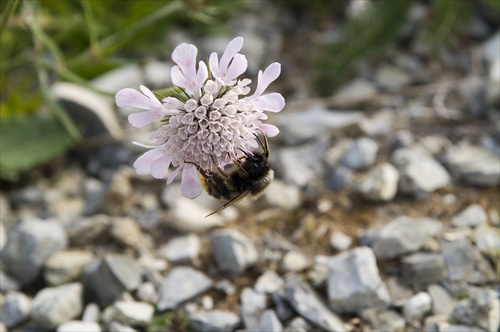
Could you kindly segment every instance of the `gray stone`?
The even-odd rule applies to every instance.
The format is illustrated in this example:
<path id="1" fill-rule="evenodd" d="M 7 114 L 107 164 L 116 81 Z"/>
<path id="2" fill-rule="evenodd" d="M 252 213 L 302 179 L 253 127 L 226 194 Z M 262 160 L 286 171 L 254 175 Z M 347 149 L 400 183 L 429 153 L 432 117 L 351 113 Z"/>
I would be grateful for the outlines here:
<path id="1" fill-rule="evenodd" d="M 112 320 L 114 320 L 127 325 L 134 326 L 147 326 L 151 321 L 153 317 L 154 311 L 154 306 L 148 303 L 143 302 L 127 301 L 118 301 L 113 303 L 111 307 L 113 310 Z"/>
<path id="2" fill-rule="evenodd" d="M 303 318 L 299 316 L 298 316 L 294 318 L 285 326 L 285 331 L 302 332 L 314 331 L 314 328 Z M 344 330 L 340 330 L 338 331 L 342 331 Z"/>
<path id="3" fill-rule="evenodd" d="M 362 318 L 367 321 L 371 325 L 372 329 L 367 329 L 367 331 L 375 331 L 394 332 L 403 331 L 405 324 L 405 319 L 398 313 L 392 310 L 383 311 L 379 312 L 374 309 L 367 309 L 362 312 Z"/>
<path id="4" fill-rule="evenodd" d="M 279 289 L 284 285 L 284 281 L 282 277 L 272 270 L 266 270 L 263 274 L 259 276 L 254 286 L 255 290 L 262 293 L 269 293 L 267 294 L 273 293 Z"/>
<path id="5" fill-rule="evenodd" d="M 455 227 L 475 227 L 481 225 L 486 224 L 487 220 L 487 215 L 485 210 L 478 204 L 472 204 L 454 216 L 451 220 L 451 225 Z"/>
<path id="6" fill-rule="evenodd" d="M 461 325 L 451 324 L 444 322 L 446 323 L 439 324 L 438 328 L 438 332 L 484 332 L 484 330 L 480 328 L 473 326 Z"/>
<path id="7" fill-rule="evenodd" d="M 219 310 L 214 310 L 212 311 L 201 311 L 195 312 L 189 315 L 189 322 L 191 327 L 195 330 L 201 332 L 229 332 L 233 331 L 239 325 L 240 319 L 237 315 L 231 312 Z"/>
<path id="8" fill-rule="evenodd" d="M 122 293 L 135 290 L 141 284 L 141 269 L 135 260 L 127 256 L 112 254 L 108 254 L 100 261 L 88 266 L 84 274 L 84 278 L 86 286 L 97 298 L 101 305 L 108 305 L 117 300 Z"/>
<path id="9" fill-rule="evenodd" d="M 135 221 L 137 220 L 127 217 L 114 217 L 111 225 L 110 234 L 113 241 L 124 246 L 132 249 L 140 253 L 146 252 L 150 252 L 152 246 L 149 240 L 142 231 L 139 224 Z"/>
<path id="10" fill-rule="evenodd" d="M 105 215 L 96 215 L 86 218 L 79 218 L 65 227 L 71 244 L 75 246 L 81 246 L 98 243 L 106 238 L 109 234 L 112 222 L 112 217 Z"/>
<path id="11" fill-rule="evenodd" d="M 316 288 L 320 288 L 326 285 L 326 281 L 328 277 L 328 264 L 330 257 L 325 255 L 316 255 L 314 258 L 314 262 L 313 267 L 308 273 L 308 278 L 312 285 Z"/>
<path id="12" fill-rule="evenodd" d="M 264 196 L 266 200 L 269 205 L 281 208 L 287 210 L 292 210 L 298 207 L 301 203 L 300 196 L 300 191 L 298 187 L 293 185 L 286 184 L 285 182 L 275 179 L 265 191 Z"/>
<path id="13" fill-rule="evenodd" d="M 427 313 L 431 311 L 432 307 L 432 297 L 426 292 L 420 292 L 415 295 L 409 299 L 403 308 L 403 312 L 407 322 L 411 322 L 418 321 L 422 320 Z"/>
<path id="14" fill-rule="evenodd" d="M 313 324 L 322 328 L 328 331 L 345 331 L 343 324 L 339 317 L 328 309 L 313 289 L 304 281 L 298 278 L 291 278 L 285 282 L 284 291 L 285 296 L 294 310 L 301 316 Z"/>
<path id="15" fill-rule="evenodd" d="M 151 282 L 148 281 L 141 284 L 137 289 L 136 295 L 138 300 L 148 303 L 154 304 L 157 302 L 158 298 L 158 294 L 155 285 Z"/>
<path id="16" fill-rule="evenodd" d="M 309 259 L 303 254 L 297 251 L 292 250 L 286 253 L 283 257 L 280 267 L 282 271 L 287 272 L 296 272 L 301 271 L 305 269 L 311 265 Z"/>
<path id="17" fill-rule="evenodd" d="M 475 261 L 471 246 L 465 240 L 449 241 L 442 241 L 441 244 L 444 256 L 448 270 L 449 278 L 452 280 L 464 280 L 474 271 Z"/>
<path id="18" fill-rule="evenodd" d="M 165 187 L 162 196 L 162 200 L 169 208 L 169 218 L 165 221 L 169 226 L 181 232 L 204 232 L 218 226 L 222 226 L 228 222 L 237 218 L 238 213 L 235 207 L 229 207 L 218 213 L 206 218 L 205 217 L 213 211 L 213 207 L 207 207 L 200 205 L 199 200 L 204 198 L 211 199 L 205 191 L 195 200 L 184 197 L 181 193 L 180 184 L 172 184 Z M 214 198 L 211 202 L 215 202 Z"/>
<path id="19" fill-rule="evenodd" d="M 405 281 L 408 285 L 422 286 L 441 281 L 446 277 L 446 264 L 443 256 L 439 254 L 420 253 L 416 253 L 411 255 L 404 257 L 401 262 L 402 273 Z"/>
<path id="20" fill-rule="evenodd" d="M 428 239 L 439 234 L 442 229 L 442 224 L 440 221 L 428 218 L 416 219 L 406 216 L 401 216 L 394 219 L 380 229 L 375 237 L 372 245 L 375 255 L 381 259 L 390 259 L 412 252 L 419 250 Z"/>
<path id="21" fill-rule="evenodd" d="M 288 321 L 288 320 L 296 315 L 296 313 L 292 308 L 286 299 L 284 293 L 283 289 L 280 289 L 272 294 L 272 298 L 274 305 L 276 314 L 279 319 L 283 322 Z"/>
<path id="22" fill-rule="evenodd" d="M 492 290 L 470 287 L 468 293 L 468 298 L 457 303 L 450 317 L 450 322 L 473 326 L 477 326 L 487 331 L 498 331 L 500 324 L 500 301 L 496 292 Z"/>
<path id="23" fill-rule="evenodd" d="M 195 234 L 190 234 L 176 237 L 168 241 L 166 245 L 159 250 L 160 254 L 166 258 L 170 262 L 176 264 L 186 264 L 199 265 L 199 257 L 201 246 L 200 238 Z"/>
<path id="24" fill-rule="evenodd" d="M 489 187 L 499 186 L 500 180 L 500 160 L 497 155 L 494 154 L 487 150 L 477 146 L 466 146 L 460 146 L 450 149 L 446 154 L 445 159 L 448 166 L 451 170 L 459 175 L 465 183 L 478 186 Z"/>
<path id="25" fill-rule="evenodd" d="M 449 148 L 450 148 L 452 144 L 450 140 L 444 136 L 432 135 L 428 135 L 420 139 L 416 147 L 423 149 L 424 152 L 432 154 L 433 156 L 437 156 L 441 154 Z"/>
<path id="26" fill-rule="evenodd" d="M 253 289 L 246 287 L 241 293 L 241 308 L 240 306 L 241 316 L 245 326 L 248 331 L 257 330 L 259 326 L 259 319 L 261 315 L 267 304 L 266 295 L 263 293 L 258 292 Z"/>
<path id="27" fill-rule="evenodd" d="M 221 271 L 226 272 L 233 276 L 241 274 L 245 269 L 252 265 L 257 261 L 258 255 L 257 251 L 252 241 L 247 237 L 236 230 L 230 229 L 214 230 L 211 235 L 211 242 L 213 249 L 213 256 L 218 267 Z"/>
<path id="28" fill-rule="evenodd" d="M 337 89 L 335 94 L 332 98 L 332 103 L 336 106 L 344 107 L 349 106 L 355 106 L 367 102 L 371 101 L 375 96 L 377 91 L 373 84 L 366 80 L 357 78 L 349 82 L 345 85 Z"/>
<path id="29" fill-rule="evenodd" d="M 374 164 L 375 160 L 378 150 L 378 145 L 375 141 L 371 139 L 366 137 L 361 137 L 363 138 L 356 139 L 353 143 L 347 150 L 344 155 L 341 162 L 343 166 L 347 167 L 354 170 L 358 170 L 363 169 L 370 166 Z"/>
<path id="30" fill-rule="evenodd" d="M 387 109 L 385 110 L 379 111 L 372 116 L 373 117 L 363 119 L 359 124 L 360 128 L 364 135 L 371 136 L 382 136 L 390 134 L 392 132 L 395 119 L 395 115 L 393 110 Z"/>
<path id="31" fill-rule="evenodd" d="M 340 191 L 344 189 L 350 188 L 351 183 L 353 178 L 353 171 L 349 168 L 340 165 L 336 167 L 328 174 L 326 184 L 328 188 L 334 191 Z"/>
<path id="32" fill-rule="evenodd" d="M 437 284 L 433 284 L 428 286 L 428 292 L 432 299 L 432 311 L 434 315 L 440 315 L 449 316 L 452 312 L 455 306 L 456 302 L 448 291 L 444 288 Z"/>
<path id="33" fill-rule="evenodd" d="M 413 80 L 410 75 L 400 68 L 392 65 L 386 65 L 381 67 L 376 71 L 375 75 L 375 79 L 378 85 L 386 89 L 392 90 L 401 88 L 410 84 Z"/>
<path id="34" fill-rule="evenodd" d="M 18 281 L 4 272 L 4 271 L 0 270 L 0 292 L 3 293 L 7 293 L 13 291 L 17 291 L 21 289 L 21 286 Z"/>
<path id="35" fill-rule="evenodd" d="M 498 229 L 486 226 L 480 226 L 474 231 L 473 238 L 474 242 L 476 246 L 483 254 L 488 256 L 492 258 L 497 257 L 500 253 L 500 235 Z"/>
<path id="36" fill-rule="evenodd" d="M 106 332 L 139 332 L 139 331 L 128 325 L 116 321 L 112 321 L 107 324 L 106 325 Z"/>
<path id="37" fill-rule="evenodd" d="M 398 187 L 399 173 L 395 167 L 388 163 L 384 163 L 377 166 L 364 176 L 359 185 L 356 189 L 363 198 L 372 201 L 391 201 L 396 195 Z"/>
<path id="38" fill-rule="evenodd" d="M 369 307 L 375 307 L 384 308 L 390 304 L 390 296 L 385 284 L 380 277 L 374 253 L 369 247 L 359 247 L 332 257 L 329 262 L 328 289 L 328 299 L 330 307 L 337 312 L 358 312 Z"/>
<path id="39" fill-rule="evenodd" d="M 391 157 L 392 162 L 398 169 L 400 174 L 399 185 L 399 189 L 402 193 L 409 194 L 413 194 L 417 195 L 430 193 L 436 190 L 444 187 L 450 183 L 451 178 L 445 168 L 434 159 L 426 155 L 410 149 L 400 148 L 395 151 Z"/>
<path id="40" fill-rule="evenodd" d="M 343 251 L 349 248 L 353 242 L 351 237 L 342 232 L 337 231 L 332 234 L 330 238 L 330 245 L 335 249 L 339 251 Z"/>
<path id="41" fill-rule="evenodd" d="M 28 296 L 23 293 L 19 292 L 9 292 L 3 299 L 0 303 L 1 310 L 0 315 L 1 320 L 7 328 L 11 329 L 16 326 L 28 319 L 31 314 L 32 306 L 32 300 Z"/>
<path id="42" fill-rule="evenodd" d="M 172 269 L 164 279 L 159 290 L 159 298 L 157 304 L 157 310 L 164 311 L 174 309 L 182 303 L 202 294 L 208 290 L 213 286 L 212 281 L 203 273 L 190 267 L 184 266 L 180 266 Z"/>
<path id="43" fill-rule="evenodd" d="M 56 330 L 56 332 L 101 332 L 102 330 L 101 326 L 96 322 L 95 322 L 73 320 L 71 321 L 65 322 L 58 326 Z"/>
<path id="44" fill-rule="evenodd" d="M 86 265 L 90 264 L 93 259 L 93 253 L 86 251 L 64 250 L 66 251 L 60 251 L 50 256 L 44 263 L 44 273 L 43 271 L 44 278 L 48 285 L 53 286 L 64 284 L 76 280 Z"/>
<path id="45" fill-rule="evenodd" d="M 0 221 L 0 253 L 4 247 L 7 243 L 7 232 L 4 226 L 3 222 Z M 4 220 L 2 219 L 4 218 L 0 219 L 0 220 Z M 1 209 L 1 205 L 0 207 Z"/>
<path id="46" fill-rule="evenodd" d="M 259 321 L 259 331 L 277 332 L 281 332 L 283 329 L 282 323 L 280 321 L 273 310 L 265 310 L 262 314 Z"/>
<path id="47" fill-rule="evenodd" d="M 325 171 L 321 162 L 323 159 L 327 146 L 326 142 L 317 142 L 298 146 L 280 148 L 278 154 L 278 170 L 286 183 L 302 187 L 313 184 L 323 177 Z M 309 156 L 306 158 L 303 156 Z"/>
<path id="48" fill-rule="evenodd" d="M 7 244 L 2 252 L 3 263 L 7 273 L 15 278 L 24 286 L 30 284 L 40 275 L 42 266 L 46 259 L 54 253 L 67 247 L 67 236 L 62 226 L 58 223 L 54 221 L 32 219 L 25 220 L 15 226 L 13 230 L 10 232 Z"/>
<path id="49" fill-rule="evenodd" d="M 350 111 L 332 111 L 320 106 L 313 106 L 311 108 L 297 112 L 292 112 L 288 114 L 282 114 L 278 113 L 274 118 L 274 122 L 280 129 L 285 140 L 290 144 L 297 144 L 313 138 L 321 137 L 332 132 L 334 130 L 354 125 L 362 119 L 364 115 L 360 112 Z M 300 126 L 296 125 L 300 122 Z"/>
<path id="50" fill-rule="evenodd" d="M 61 324 L 77 317 L 82 313 L 83 307 L 83 285 L 79 283 L 72 283 L 60 286 L 45 288 L 38 292 L 35 296 L 32 303 L 32 319 L 41 327 L 45 329 L 54 329 Z"/>
<path id="51" fill-rule="evenodd" d="M 414 136 L 412 132 L 408 130 L 397 130 L 393 135 L 392 140 L 390 144 L 390 146 L 392 150 L 396 150 L 400 148 L 408 148 L 413 145 L 415 141 Z"/>
<path id="52" fill-rule="evenodd" d="M 491 266 L 479 252 L 465 239 L 453 241 L 441 241 L 441 245 L 446 264 L 448 271 L 449 278 L 454 281 L 466 281 L 470 283 L 478 284 L 493 281 L 496 279 L 496 275 Z"/>
<path id="53" fill-rule="evenodd" d="M 413 296 L 413 291 L 409 288 L 402 284 L 397 277 L 387 277 L 385 281 L 392 300 L 392 303 L 394 306 L 401 307 Z"/>

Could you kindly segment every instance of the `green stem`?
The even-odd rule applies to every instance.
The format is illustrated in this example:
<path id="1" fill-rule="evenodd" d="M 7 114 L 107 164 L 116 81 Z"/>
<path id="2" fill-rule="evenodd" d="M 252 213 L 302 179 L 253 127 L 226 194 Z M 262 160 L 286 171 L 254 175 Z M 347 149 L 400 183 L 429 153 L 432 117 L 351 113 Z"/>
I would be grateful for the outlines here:
<path id="1" fill-rule="evenodd" d="M 1 16 L 0 25 L 0 35 L 2 31 L 3 32 L 8 25 L 9 20 L 12 15 L 16 10 L 19 4 L 19 0 L 9 0 L 6 5 L 4 9 L 3 15 Z"/>

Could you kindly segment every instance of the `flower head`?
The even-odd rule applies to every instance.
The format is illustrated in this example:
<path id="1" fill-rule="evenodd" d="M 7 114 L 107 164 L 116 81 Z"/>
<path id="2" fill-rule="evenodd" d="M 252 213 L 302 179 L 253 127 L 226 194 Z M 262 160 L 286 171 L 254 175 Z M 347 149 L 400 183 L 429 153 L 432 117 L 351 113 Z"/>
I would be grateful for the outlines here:
<path id="1" fill-rule="evenodd" d="M 132 89 L 121 89 L 116 95 L 116 102 L 119 107 L 136 107 L 145 111 L 129 115 L 129 121 L 132 126 L 140 128 L 158 120 L 162 125 L 149 137 L 155 144 L 150 146 L 138 144 L 150 149 L 137 159 L 134 165 L 138 174 L 149 174 L 158 179 L 167 177 L 167 184 L 171 183 L 178 173 L 182 171 L 181 190 L 184 195 L 191 198 L 198 196 L 202 189 L 195 163 L 203 169 L 213 171 L 218 166 L 222 167 L 245 155 L 241 150 L 250 152 L 250 148 L 258 146 L 254 134 L 261 128 L 269 138 L 280 133 L 277 127 L 261 122 L 267 118 L 265 111 L 280 112 L 286 103 L 280 93 L 263 94 L 267 87 L 280 75 L 280 63 L 272 63 L 263 72 L 259 70 L 256 91 L 249 97 L 251 79 L 238 79 L 247 70 L 247 61 L 244 55 L 239 53 L 243 44 L 243 38 L 237 37 L 228 44 L 220 59 L 216 53 L 212 53 L 207 64 L 201 61 L 196 65 L 197 48 L 193 45 L 183 43 L 175 48 L 172 54 L 172 60 L 177 64 L 171 68 L 172 83 L 181 91 L 173 96 L 166 97 L 160 102 L 148 88 L 140 86 L 142 93 Z M 174 169 L 169 176 L 168 171 L 171 165 Z"/>

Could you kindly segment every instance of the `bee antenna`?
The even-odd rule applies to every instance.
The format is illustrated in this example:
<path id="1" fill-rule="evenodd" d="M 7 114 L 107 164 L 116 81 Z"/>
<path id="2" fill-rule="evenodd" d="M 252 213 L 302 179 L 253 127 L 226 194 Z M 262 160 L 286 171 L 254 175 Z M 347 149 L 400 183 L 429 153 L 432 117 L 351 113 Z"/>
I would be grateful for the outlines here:
<path id="1" fill-rule="evenodd" d="M 268 159 L 270 155 L 270 151 L 268 142 L 267 137 L 265 133 L 261 128 L 256 128 L 260 131 L 264 142 L 259 138 L 257 134 L 254 134 L 264 151 L 265 158 Z"/>
<path id="2" fill-rule="evenodd" d="M 253 154 L 242 149 L 243 148 L 237 148 L 248 158 L 253 158 L 254 156 Z"/>

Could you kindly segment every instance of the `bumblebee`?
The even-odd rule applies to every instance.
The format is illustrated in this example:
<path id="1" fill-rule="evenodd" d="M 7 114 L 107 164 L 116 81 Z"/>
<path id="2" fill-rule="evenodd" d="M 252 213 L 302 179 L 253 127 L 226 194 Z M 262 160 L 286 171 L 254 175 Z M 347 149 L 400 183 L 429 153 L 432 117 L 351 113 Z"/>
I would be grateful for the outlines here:
<path id="1" fill-rule="evenodd" d="M 202 182 L 208 193 L 210 195 L 218 199 L 225 199 L 229 201 L 213 212 L 205 217 L 208 217 L 239 201 L 250 194 L 253 198 L 258 198 L 270 184 L 274 177 L 274 172 L 268 164 L 268 159 L 270 155 L 270 151 L 267 138 L 264 132 L 259 128 L 263 139 L 261 140 L 258 135 L 254 134 L 263 150 L 262 152 L 249 153 L 241 149 L 239 150 L 245 155 L 238 160 L 233 160 L 234 164 L 232 168 L 227 171 L 223 170 L 221 167 L 217 166 L 217 172 L 204 171 L 200 166 L 192 162 L 185 162 L 195 165 L 201 175 Z"/>

